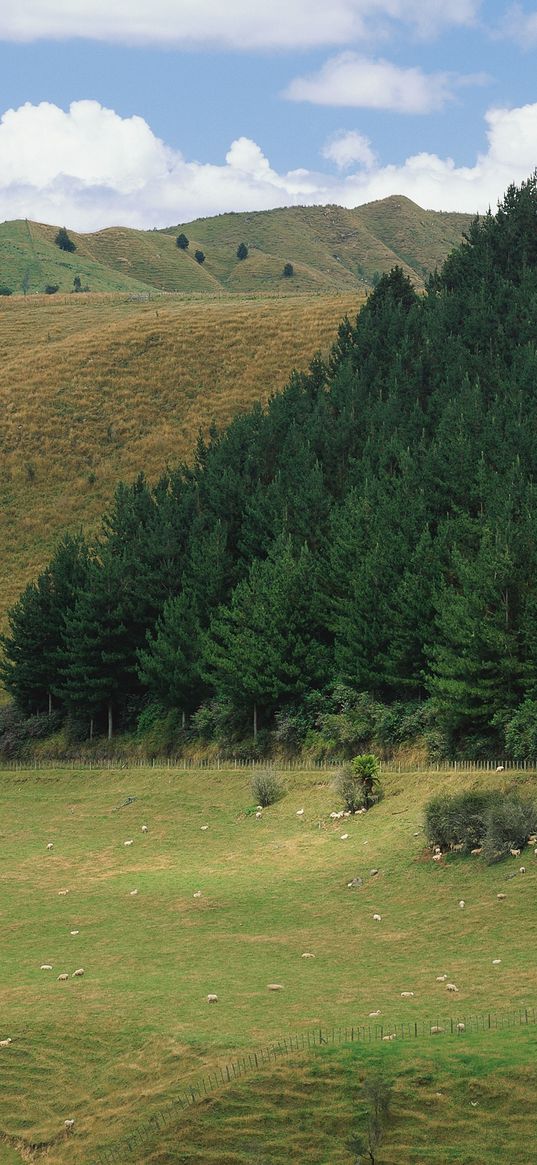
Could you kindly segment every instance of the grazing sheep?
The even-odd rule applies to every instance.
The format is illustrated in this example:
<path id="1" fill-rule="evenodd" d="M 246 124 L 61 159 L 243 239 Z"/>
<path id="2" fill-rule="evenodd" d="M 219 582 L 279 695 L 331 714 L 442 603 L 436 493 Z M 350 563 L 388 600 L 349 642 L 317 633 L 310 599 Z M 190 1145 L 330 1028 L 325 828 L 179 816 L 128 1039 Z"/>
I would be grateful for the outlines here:
<path id="1" fill-rule="evenodd" d="M 195 892 L 194 891 L 193 896 L 195 898 L 201 898 L 202 894 L 201 890 L 199 890 Z"/>
<path id="2" fill-rule="evenodd" d="M 401 997 L 404 998 L 409 998 L 414 997 L 414 992 L 412 991 L 405 991 L 401 992 Z"/>
<path id="3" fill-rule="evenodd" d="M 436 862 L 440 862 L 442 859 L 442 853 L 436 853 L 432 855 L 432 860 Z"/>
<path id="4" fill-rule="evenodd" d="M 130 896 L 134 896 L 138 895 L 138 889 L 134 889 L 129 892 Z"/>
<path id="5" fill-rule="evenodd" d="M 434 852 L 438 854 L 441 853 L 441 848 L 439 845 L 435 845 L 434 848 Z"/>
<path id="6" fill-rule="evenodd" d="M 148 827 L 145 823 L 143 826 L 142 824 L 141 831 L 143 833 L 147 833 L 148 831 Z"/>
<path id="7" fill-rule="evenodd" d="M 54 843 L 50 842 L 48 842 L 46 847 L 49 851 L 53 849 L 54 847 Z"/>
<path id="8" fill-rule="evenodd" d="M 75 1120 L 73 1119 L 65 1119 L 64 1122 L 64 1127 L 67 1133 L 72 1132 L 73 1129 L 75 1124 Z"/>
<path id="9" fill-rule="evenodd" d="M 504 765 L 498 765 L 495 771 L 498 772 L 503 772 L 504 770 Z"/>
<path id="10" fill-rule="evenodd" d="M 11 1038 L 7 1038 L 5 1039 L 0 1041 L 0 1047 L 7 1047 L 12 1043 L 12 1039 Z"/>
<path id="11" fill-rule="evenodd" d="M 304 813 L 304 808 L 300 809 L 296 812 L 297 817 L 298 816 L 302 816 Z"/>
<path id="12" fill-rule="evenodd" d="M 430 1029 L 430 1033 L 433 1034 L 440 1034 L 444 1031 L 443 1027 L 437 1025 L 433 1025 Z"/>
<path id="13" fill-rule="evenodd" d="M 79 930 L 77 929 L 75 930 L 71 930 L 70 934 L 73 936 L 75 936 L 79 934 Z"/>
<path id="14" fill-rule="evenodd" d="M 520 848 L 511 848 L 510 851 L 511 856 L 515 857 L 519 857 L 521 852 Z"/>
<path id="15" fill-rule="evenodd" d="M 451 983 L 447 983 L 446 988 L 448 991 L 453 992 L 457 992 L 457 994 L 459 990 L 458 988 L 455 984 Z"/>
<path id="16" fill-rule="evenodd" d="M 271 983 L 267 985 L 268 990 L 273 991 L 278 991 L 283 990 L 283 985 L 274 983 Z"/>
<path id="17" fill-rule="evenodd" d="M 348 833 L 344 833 L 346 834 L 340 835 L 340 839 L 343 840 L 345 840 L 349 838 L 349 837 Z"/>
<path id="18" fill-rule="evenodd" d="M 465 902 L 464 900 L 460 900 L 459 902 L 459 906 L 461 909 L 465 907 Z"/>
<path id="19" fill-rule="evenodd" d="M 70 892 L 66 889 L 58 891 L 59 896 L 64 896 L 68 894 Z"/>
<path id="20" fill-rule="evenodd" d="M 482 847 L 477 847 L 471 850 L 471 855 L 477 856 L 481 854 L 482 850 Z"/>
<path id="21" fill-rule="evenodd" d="M 452 843 L 450 846 L 450 850 L 453 852 L 460 852 L 462 851 L 464 847 L 464 843 Z"/>
<path id="22" fill-rule="evenodd" d="M 203 825 L 202 827 L 201 825 L 201 830 L 204 831 L 208 829 L 208 825 Z"/>
<path id="23" fill-rule="evenodd" d="M 126 840 L 123 842 L 124 846 L 130 846 L 133 844 L 133 840 L 135 839 L 128 839 L 130 840 Z"/>
<path id="24" fill-rule="evenodd" d="M 257 810 L 255 814 L 256 819 L 259 819 L 263 817 L 262 811 Z"/>
<path id="25" fill-rule="evenodd" d="M 380 915 L 375 913 L 373 916 L 373 920 L 378 921 L 380 922 L 382 919 Z"/>
<path id="26" fill-rule="evenodd" d="M 81 977 L 85 974 L 84 968 L 80 968 L 76 970 L 73 973 L 72 977 Z"/>
<path id="27" fill-rule="evenodd" d="M 497 895 L 497 899 L 502 900 L 506 899 L 506 894 L 504 893 L 498 893 Z"/>
<path id="28" fill-rule="evenodd" d="M 41 970 L 52 970 L 53 968 L 53 966 L 49 964 L 42 964 L 40 967 Z"/>
<path id="29" fill-rule="evenodd" d="M 392 1041 L 396 1039 L 396 1035 L 397 1034 L 393 1033 L 392 1034 L 386 1035 L 382 1037 L 383 1041 L 387 1042 L 388 1041 Z"/>
<path id="30" fill-rule="evenodd" d="M 369 1014 L 369 1018 L 376 1018 L 380 1016 L 381 1014 L 381 1010 L 377 1010 L 370 1013 Z"/>
<path id="31" fill-rule="evenodd" d="M 463 1022 L 458 1022 L 456 1026 L 456 1030 L 460 1033 L 465 1032 L 465 1023 Z"/>
<path id="32" fill-rule="evenodd" d="M 493 959 L 492 962 L 493 965 L 498 965 L 501 963 L 501 959 L 497 958 L 498 959 Z"/>
<path id="33" fill-rule="evenodd" d="M 57 977 L 58 981 L 67 981 L 69 977 L 70 976 L 66 973 L 62 973 Z"/>
<path id="34" fill-rule="evenodd" d="M 304 952 L 301 957 L 309 959 L 317 957 L 313 953 L 309 952 L 308 952 Z"/>
<path id="35" fill-rule="evenodd" d="M 447 974 L 443 974 L 436 977 L 436 981 L 439 982 L 445 982 L 447 979 Z"/>
<path id="36" fill-rule="evenodd" d="M 207 997 L 207 1002 L 210 1003 L 214 1003 L 218 1002 L 218 995 L 216 994 L 208 994 Z"/>
<path id="37" fill-rule="evenodd" d="M 533 834 L 528 837 L 528 843 L 533 845 L 537 843 L 537 835 Z"/>
<path id="38" fill-rule="evenodd" d="M 525 874 L 526 872 L 526 868 L 525 866 L 521 866 L 519 869 L 520 874 Z"/>

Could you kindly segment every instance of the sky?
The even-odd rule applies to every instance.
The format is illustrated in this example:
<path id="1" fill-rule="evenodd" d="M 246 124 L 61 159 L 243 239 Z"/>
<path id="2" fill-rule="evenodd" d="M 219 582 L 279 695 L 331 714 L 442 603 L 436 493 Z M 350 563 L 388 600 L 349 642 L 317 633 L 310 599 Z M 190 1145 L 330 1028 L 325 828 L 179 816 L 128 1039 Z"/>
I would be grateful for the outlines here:
<path id="1" fill-rule="evenodd" d="M 140 228 L 169 226 L 228 211 L 260 210 L 280 206 L 335 203 L 350 207 L 394 194 L 404 194 L 425 208 L 480 213 L 495 209 L 509 184 L 527 179 L 537 166 L 537 0 L 525 4 L 480 0 L 0 0 L 0 219 L 29 218 L 91 232 L 114 224 Z"/>

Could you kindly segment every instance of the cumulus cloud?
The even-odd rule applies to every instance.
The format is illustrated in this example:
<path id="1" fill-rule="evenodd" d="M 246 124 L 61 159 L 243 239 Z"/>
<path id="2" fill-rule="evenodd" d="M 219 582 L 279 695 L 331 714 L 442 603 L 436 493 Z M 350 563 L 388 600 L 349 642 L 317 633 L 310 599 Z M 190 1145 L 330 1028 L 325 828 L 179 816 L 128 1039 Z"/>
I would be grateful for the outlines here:
<path id="1" fill-rule="evenodd" d="M 341 130 L 332 135 L 325 144 L 321 152 L 323 157 L 334 162 L 339 169 L 348 169 L 353 163 L 371 170 L 376 160 L 376 156 L 371 147 L 370 139 L 356 131 L 347 131 Z"/>
<path id="2" fill-rule="evenodd" d="M 537 103 L 513 109 L 490 109 L 486 116 L 486 147 L 472 166 L 458 166 L 454 160 L 427 153 L 413 155 L 401 164 L 379 163 L 367 139 L 355 131 L 339 132 L 324 146 L 323 156 L 342 170 L 354 168 L 345 174 L 297 168 L 281 174 L 273 168 L 257 143 L 243 136 L 234 141 L 221 165 L 191 162 L 157 138 L 141 117 L 123 118 L 94 101 L 74 102 L 66 112 L 49 103 L 7 111 L 0 121 L 0 218 L 31 218 L 88 231 L 119 224 L 145 228 L 168 225 L 230 210 L 259 210 L 285 205 L 338 203 L 350 207 L 392 194 L 406 195 L 425 208 L 478 212 L 494 205 L 511 182 L 520 182 L 533 171 L 537 154 Z"/>
<path id="3" fill-rule="evenodd" d="M 286 90 L 284 96 L 293 101 L 305 101 L 320 105 L 358 107 L 391 110 L 395 112 L 417 114 L 428 113 L 443 106 L 450 96 L 448 75 L 444 73 L 426 74 L 418 67 L 399 67 L 384 59 L 373 60 L 352 52 L 344 52 L 326 62 L 314 76 L 294 79 Z"/>
<path id="4" fill-rule="evenodd" d="M 275 47 L 290 48 L 352 43 L 357 39 L 377 34 L 399 22 L 412 26 L 421 34 L 431 35 L 448 26 L 472 24 L 481 0 L 452 0 L 448 5 L 442 0 L 334 0 L 328 5 L 325 0 L 271 0 L 271 4 L 257 4 L 249 0 L 154 0 L 118 0 L 112 5 L 109 0 L 18 0 L 0 7 L 0 39 L 23 41 L 77 37 L 132 44 L 176 44 L 187 45 L 214 44 L 237 49 Z"/>

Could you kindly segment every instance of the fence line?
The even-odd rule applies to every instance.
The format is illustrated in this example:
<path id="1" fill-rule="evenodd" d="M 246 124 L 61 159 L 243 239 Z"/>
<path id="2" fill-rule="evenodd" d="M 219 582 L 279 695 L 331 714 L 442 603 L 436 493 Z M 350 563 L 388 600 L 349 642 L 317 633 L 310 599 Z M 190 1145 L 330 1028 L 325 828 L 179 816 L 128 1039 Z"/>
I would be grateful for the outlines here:
<path id="1" fill-rule="evenodd" d="M 284 772 L 333 771 L 345 763 L 345 758 L 336 758 L 321 760 L 257 760 L 219 756 L 213 758 L 177 757 L 139 757 L 126 759 L 118 757 L 75 757 L 68 759 L 64 757 L 20 760 L 0 760 L 0 772 L 51 771 L 55 769 L 124 770 L 139 768 L 172 769 L 179 771 L 206 770 L 254 771 L 270 767 Z M 381 761 L 381 772 L 401 774 L 422 771 L 478 773 L 482 772 L 509 771 L 524 772 L 537 770 L 537 758 L 519 761 L 503 758 L 499 760 L 452 760 L 440 762 L 416 762 L 406 763 L 395 761 Z"/>
<path id="2" fill-rule="evenodd" d="M 172 1124 L 179 1114 L 221 1088 L 276 1062 L 280 1057 L 295 1052 L 304 1052 L 318 1047 L 356 1043 L 367 1045 L 377 1042 L 398 1039 L 440 1038 L 445 1035 L 463 1038 L 476 1032 L 495 1031 L 535 1024 L 537 1020 L 537 1009 L 533 1007 L 501 1012 L 494 1011 L 423 1021 L 408 1021 L 391 1025 L 377 1024 L 326 1028 L 319 1027 L 279 1039 L 264 1047 L 245 1054 L 191 1082 L 163 1109 L 159 1110 L 147 1121 L 137 1127 L 130 1136 L 123 1138 L 108 1149 L 100 1151 L 92 1165 L 113 1165 L 124 1160 L 125 1150 L 133 1151 L 137 1144 L 142 1144 L 153 1134 Z"/>

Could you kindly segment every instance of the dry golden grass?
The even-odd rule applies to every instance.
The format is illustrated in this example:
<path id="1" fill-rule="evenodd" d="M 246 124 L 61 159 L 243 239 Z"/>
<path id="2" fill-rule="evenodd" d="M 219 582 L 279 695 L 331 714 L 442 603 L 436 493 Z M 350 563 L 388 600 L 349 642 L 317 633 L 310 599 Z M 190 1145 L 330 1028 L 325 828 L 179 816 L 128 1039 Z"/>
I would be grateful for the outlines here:
<path id="1" fill-rule="evenodd" d="M 222 427 L 237 413 L 283 388 L 293 367 L 305 368 L 317 350 L 328 351 L 344 314 L 355 315 L 364 297 L 350 292 L 346 295 L 245 298 L 169 297 L 145 304 L 123 295 L 15 297 L 0 301 L 0 551 L 0 618 L 22 588 L 44 566 L 63 531 L 95 527 L 119 480 L 131 479 L 141 469 L 153 480 L 167 465 L 189 458 L 200 428 L 206 430 L 213 418 Z"/>

